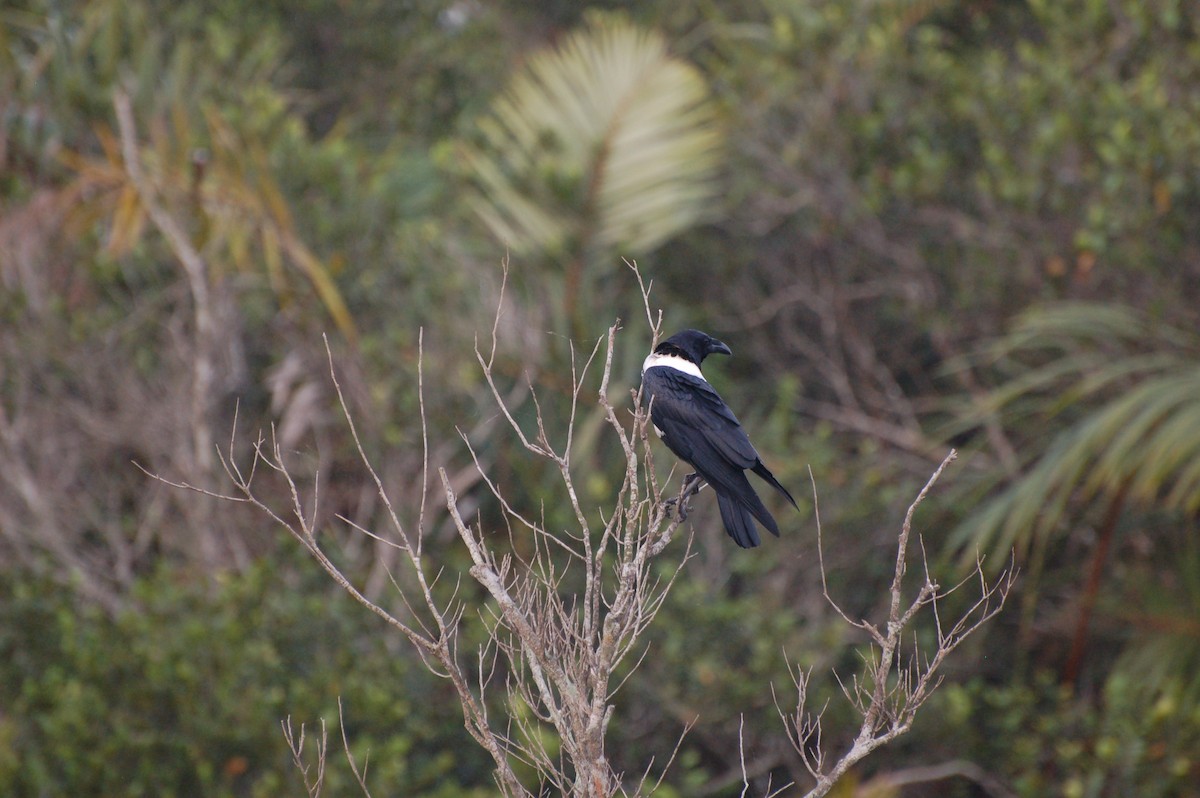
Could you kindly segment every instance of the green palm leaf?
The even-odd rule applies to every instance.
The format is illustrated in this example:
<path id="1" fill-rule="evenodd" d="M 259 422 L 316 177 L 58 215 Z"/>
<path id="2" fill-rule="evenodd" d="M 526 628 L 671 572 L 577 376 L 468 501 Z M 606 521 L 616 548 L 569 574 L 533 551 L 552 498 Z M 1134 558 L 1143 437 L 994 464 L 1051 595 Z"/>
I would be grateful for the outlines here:
<path id="1" fill-rule="evenodd" d="M 1002 421 L 1021 451 L 1031 452 L 1022 474 L 1009 482 L 953 533 L 951 542 L 967 560 L 983 549 L 1003 559 L 1011 549 L 1028 556 L 1031 576 L 1025 623 L 1031 623 L 1038 582 L 1052 545 L 1080 524 L 1096 520 L 1096 542 L 1078 599 L 1075 632 L 1063 673 L 1069 681 L 1080 675 L 1094 607 L 1099 609 L 1126 641 L 1105 685 L 1111 707 L 1125 701 L 1137 709 L 1115 713 L 1115 718 L 1148 711 L 1145 707 L 1192 701 L 1200 694 L 1200 680 L 1195 676 L 1200 649 L 1195 612 L 1200 591 L 1200 557 L 1194 523 L 1200 499 L 1200 335 L 1158 323 L 1127 308 L 1083 303 L 1063 303 L 1029 311 L 989 352 L 992 365 L 1013 375 L 982 404 L 982 411 Z M 1112 570 L 1121 579 L 1116 591 L 1102 590 L 1102 569 L 1122 515 L 1135 516 L 1134 528 L 1158 525 L 1155 560 L 1139 559 Z M 1173 531 L 1161 526 L 1166 518 L 1176 521 Z"/>
<path id="2" fill-rule="evenodd" d="M 698 70 L 669 54 L 662 37 L 615 17 L 593 15 L 583 29 L 570 35 L 558 49 L 534 55 L 479 125 L 476 143 L 463 151 L 464 162 L 477 188 L 472 205 L 484 222 L 515 252 L 619 249 L 632 254 L 647 251 L 703 216 L 716 190 L 714 180 L 721 137 L 705 83 Z"/>
<path id="3" fill-rule="evenodd" d="M 1200 365 L 1188 353 L 1200 350 L 1200 342 L 1184 331 L 1150 323 L 1127 309 L 1072 302 L 1028 313 L 992 351 L 994 361 L 1020 365 L 1037 358 L 1045 361 L 1018 373 L 993 393 L 985 409 L 1019 421 L 1028 433 L 1052 422 L 1057 428 L 1025 473 L 956 530 L 952 542 L 963 549 L 989 549 L 1000 555 L 1014 548 L 1024 552 L 1037 537 L 1054 531 L 1070 508 L 1102 504 L 1125 489 L 1130 500 L 1167 510 L 1194 512 L 1200 508 Z"/>

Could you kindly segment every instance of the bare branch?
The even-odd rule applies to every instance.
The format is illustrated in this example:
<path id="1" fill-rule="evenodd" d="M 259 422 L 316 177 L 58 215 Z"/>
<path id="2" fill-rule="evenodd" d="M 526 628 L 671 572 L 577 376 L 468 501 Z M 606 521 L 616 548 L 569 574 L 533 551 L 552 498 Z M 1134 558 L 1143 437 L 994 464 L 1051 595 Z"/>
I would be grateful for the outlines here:
<path id="1" fill-rule="evenodd" d="M 534 554 L 518 568 L 491 550 L 483 531 L 465 521 L 457 507 L 457 495 L 443 474 L 443 487 L 450 517 L 472 560 L 471 575 L 487 590 L 495 604 L 495 650 L 510 661 L 510 692 L 516 692 L 536 718 L 553 726 L 562 742 L 562 757 L 553 762 L 538 741 L 538 730 L 519 717 L 521 757 L 538 765 L 543 778 L 576 796 L 608 796 L 621 787 L 604 754 L 604 736 L 613 708 L 610 702 L 620 684 L 609 684 L 613 674 L 657 613 L 679 570 L 663 581 L 651 574 L 650 561 L 664 550 L 681 522 L 661 512 L 662 500 L 656 487 L 646 492 L 645 482 L 652 480 L 648 449 L 642 446 L 649 417 L 635 397 L 630 428 L 624 424 L 609 396 L 619 323 L 613 324 L 581 364 L 572 351 L 570 404 L 565 441 L 559 448 L 552 442 L 544 408 L 531 384 L 536 437 L 530 438 L 515 420 L 496 378 L 497 320 L 489 355 L 477 347 L 476 356 L 493 398 L 514 435 L 526 450 L 553 463 L 574 519 L 574 528 L 555 535 L 527 512 L 519 511 L 486 473 L 482 478 L 499 502 L 507 520 L 533 533 Z M 597 362 L 602 362 L 596 401 L 625 458 L 625 471 L 612 513 L 600 513 L 601 525 L 594 528 L 590 512 L 581 503 L 571 469 L 571 453 L 580 397 Z M 569 571 L 582 566 L 583 588 L 578 596 L 565 596 L 559 587 Z M 560 549 L 572 555 L 562 564 L 550 559 Z M 484 470 L 468 441 L 468 447 L 480 470 Z M 579 549 L 566 543 L 564 536 L 579 542 Z"/>
<path id="2" fill-rule="evenodd" d="M 151 221 L 167 241 L 185 273 L 193 304 L 196 341 L 196 356 L 193 362 L 192 411 L 194 457 L 198 468 L 207 478 L 212 461 L 212 438 L 208 415 L 215 372 L 212 356 L 212 345 L 215 338 L 215 324 L 209 287 L 208 265 L 193 245 L 183 226 L 160 203 L 154 185 L 143 173 L 130 97 L 123 89 L 117 89 L 112 96 L 125 171 Z"/>
<path id="3" fill-rule="evenodd" d="M 423 375 L 423 330 L 418 337 L 418 387 L 422 448 L 422 492 L 415 527 L 404 524 L 381 477 L 372 465 L 341 386 L 329 340 L 325 341 L 331 381 L 359 459 L 382 506 L 389 532 L 385 535 L 341 515 L 334 515 L 352 530 L 403 555 L 404 579 L 385 569 L 412 620 L 400 619 L 374 602 L 342 572 L 323 549 L 317 529 L 318 483 L 307 507 L 274 434 L 255 440 L 247 467 L 235 458 L 235 437 L 218 457 L 236 493 L 222 494 L 182 482 L 166 484 L 253 506 L 288 531 L 344 590 L 410 640 L 430 670 L 454 683 L 469 733 L 494 757 L 498 785 L 506 795 L 529 795 L 512 770 L 511 762 L 526 762 L 536 768 L 542 781 L 577 796 L 609 796 L 622 788 L 604 753 L 605 733 L 614 708 L 610 702 L 621 685 L 609 682 L 658 611 L 680 570 L 664 578 L 651 574 L 650 561 L 664 550 L 681 523 L 663 511 L 646 440 L 647 414 L 634 395 L 631 427 L 626 427 L 608 396 L 620 323 L 612 325 L 581 363 L 571 348 L 571 393 L 564 444 L 559 452 L 552 440 L 556 435 L 530 379 L 536 437 L 529 437 L 517 421 L 495 372 L 504 289 L 502 285 L 488 353 L 476 345 L 476 357 L 497 408 L 525 450 L 554 464 L 574 520 L 573 529 L 551 531 L 537 515 L 518 509 L 488 472 L 467 435 L 462 436 L 481 478 L 498 501 L 510 539 L 515 528 L 532 532 L 533 555 L 500 554 L 482 529 L 467 523 L 460 513 L 456 489 L 444 467 L 437 468 L 449 516 L 472 561 L 470 573 L 495 602 L 479 614 L 491 632 L 468 679 L 456 651 L 457 630 L 465 612 L 456 586 L 450 599 L 439 601 L 433 592 L 441 570 L 431 580 L 423 555 L 430 464 Z M 603 527 L 593 530 L 593 514 L 582 502 L 571 471 L 571 457 L 582 395 L 601 359 L 603 366 L 596 395 L 599 411 L 624 453 L 626 469 L 611 513 L 598 513 Z M 495 727 L 483 699 L 501 658 L 507 661 L 505 690 L 513 710 Z M 277 508 L 257 493 L 253 478 L 260 463 L 282 480 L 287 500 Z M 584 567 L 584 593 L 573 597 L 562 588 L 569 572 Z M 551 724 L 563 744 L 553 757 L 546 749 L 541 724 Z M 365 794 L 366 783 L 345 739 L 348 762 Z M 690 543 L 678 567 L 690 554 Z"/>
<path id="4" fill-rule="evenodd" d="M 852 626 L 868 631 L 879 645 L 883 644 L 883 638 L 872 625 L 864 621 L 851 619 L 848 615 L 832 597 L 829 592 L 824 559 L 823 539 L 818 496 L 815 479 L 810 465 L 809 468 L 810 481 L 813 489 L 814 514 L 817 533 L 817 548 L 823 595 L 826 600 L 845 622 Z"/>
<path id="5" fill-rule="evenodd" d="M 309 798 L 318 798 L 323 786 L 328 744 L 325 723 L 321 720 L 321 738 L 316 744 L 316 759 L 315 768 L 305 761 L 304 750 L 306 739 L 304 724 L 300 725 L 298 737 L 294 732 L 290 715 L 281 722 L 281 727 L 295 766 L 300 773 L 305 785 Z"/>
<path id="6" fill-rule="evenodd" d="M 988 584 L 979 561 L 972 576 L 979 577 L 980 596 L 948 629 L 944 627 L 937 603 L 966 584 L 967 579 L 944 592 L 932 578 L 922 539 L 920 543 L 923 580 L 913 598 L 905 603 L 903 585 L 907 567 L 914 514 L 957 453 L 952 449 L 924 485 L 906 512 L 897 543 L 896 561 L 888 596 L 887 618 L 882 628 L 865 620 L 853 620 L 829 594 L 821 538 L 821 522 L 817 511 L 818 552 L 824 598 L 848 625 L 867 632 L 873 645 L 869 653 L 863 653 L 863 674 L 854 674 L 848 684 L 835 674 L 845 696 L 861 715 L 861 724 L 851 747 L 826 769 L 826 755 L 820 744 L 821 714 L 806 711 L 809 674 L 798 669 L 792 674 L 798 697 L 795 711 L 786 716 L 780 709 L 791 743 L 816 783 L 804 796 L 814 798 L 826 795 L 847 770 L 873 751 L 909 730 L 919 709 L 942 682 L 941 664 L 962 642 L 1002 608 L 1014 580 L 1012 567 L 994 583 Z M 937 632 L 937 647 L 932 653 L 924 651 L 914 635 L 911 654 L 902 653 L 901 645 L 907 630 L 927 606 Z M 814 508 L 818 499 L 813 479 Z"/>
<path id="7" fill-rule="evenodd" d="M 636 277 L 641 295 L 643 307 L 645 311 L 649 329 L 652 331 L 651 350 L 657 345 L 661 336 L 662 314 L 661 308 L 655 315 L 651 310 L 650 301 L 650 293 L 653 286 L 652 280 L 649 284 L 644 281 L 636 262 L 626 259 L 622 259 Z"/>
<path id="8" fill-rule="evenodd" d="M 338 700 L 338 711 L 339 723 L 344 751 L 351 770 L 366 798 L 372 798 L 366 783 L 367 762 L 364 762 L 361 773 L 353 756 L 348 738 L 347 738 L 341 698 L 339 695 Z M 322 726 L 324 731 L 324 722 Z"/>

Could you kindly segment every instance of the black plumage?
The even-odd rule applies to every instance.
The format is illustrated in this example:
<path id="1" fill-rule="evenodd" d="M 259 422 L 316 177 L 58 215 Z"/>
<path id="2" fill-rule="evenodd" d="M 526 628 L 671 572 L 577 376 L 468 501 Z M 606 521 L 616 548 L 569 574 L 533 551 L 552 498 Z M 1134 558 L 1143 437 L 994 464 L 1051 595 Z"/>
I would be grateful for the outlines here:
<path id="1" fill-rule="evenodd" d="M 765 466 L 735 415 L 702 375 L 700 365 L 709 354 L 731 354 L 731 350 L 723 343 L 700 331 L 686 330 L 665 339 L 644 362 L 642 380 L 644 401 L 648 402 L 654 427 L 670 450 L 693 467 L 697 475 L 710 485 L 716 493 L 722 519 L 727 532 L 740 547 L 747 548 L 761 544 L 754 518 L 774 535 L 779 536 L 778 525 L 748 480 L 746 470 L 752 471 L 781 493 L 796 507 L 793 497 Z"/>

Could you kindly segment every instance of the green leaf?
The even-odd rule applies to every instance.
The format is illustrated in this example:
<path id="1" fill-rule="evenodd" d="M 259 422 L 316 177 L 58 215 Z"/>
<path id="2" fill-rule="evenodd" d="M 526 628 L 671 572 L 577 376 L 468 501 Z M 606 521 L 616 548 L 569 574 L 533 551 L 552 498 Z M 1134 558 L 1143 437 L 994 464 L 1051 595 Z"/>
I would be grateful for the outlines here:
<path id="1" fill-rule="evenodd" d="M 1130 499 L 1166 510 L 1189 512 L 1200 506 L 1200 365 L 1188 356 L 1200 343 L 1186 332 L 1149 321 L 1128 308 L 1087 303 L 1063 303 L 1032 310 L 989 352 L 992 360 L 1011 360 L 1017 374 L 990 394 L 982 410 L 1003 413 L 1006 421 L 1028 427 L 1056 418 L 1058 428 L 1028 471 L 1001 491 L 952 535 L 953 544 L 967 556 L 981 546 L 1001 555 L 1011 548 L 1026 552 L 1035 538 L 1056 533 L 1066 515 L 1090 506 L 1104 506 L 1120 491 L 1128 489 Z M 1021 363 L 1053 352 L 1050 361 L 1022 372 Z M 1023 429 L 1025 436 L 1038 434 L 1032 429 Z"/>
<path id="2" fill-rule="evenodd" d="M 716 192 L 714 180 L 722 138 L 704 80 L 695 68 L 669 54 L 661 35 L 638 28 L 618 17 L 592 15 L 584 28 L 568 36 L 559 48 L 533 56 L 478 126 L 479 145 L 464 147 L 463 159 L 478 189 L 471 206 L 494 233 L 516 252 L 553 251 L 574 245 L 635 253 L 648 251 L 703 216 Z"/>

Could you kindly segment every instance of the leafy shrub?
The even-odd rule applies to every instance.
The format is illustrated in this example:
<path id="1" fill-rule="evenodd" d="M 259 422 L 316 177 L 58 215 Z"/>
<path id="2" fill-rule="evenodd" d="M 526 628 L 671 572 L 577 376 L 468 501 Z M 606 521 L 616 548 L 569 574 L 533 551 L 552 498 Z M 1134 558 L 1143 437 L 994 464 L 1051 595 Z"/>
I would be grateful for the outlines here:
<path id="1" fill-rule="evenodd" d="M 343 704 L 347 736 L 359 766 L 369 759 L 369 786 L 389 795 L 468 795 L 490 782 L 490 766 L 467 736 L 454 698 L 403 649 L 393 649 L 379 622 L 347 598 L 329 591 L 306 560 L 285 563 L 263 562 L 244 575 L 223 577 L 215 588 L 183 570 L 166 569 L 138 582 L 135 607 L 113 619 L 49 583 L 10 574 L 0 591 L 0 761 L 0 792 L 6 795 L 263 796 L 303 792 L 280 728 L 281 719 L 306 723 L 309 741 L 317 738 L 321 718 L 329 729 L 329 757 L 324 796 L 361 794 L 345 764 L 337 726 L 339 696 Z"/>

